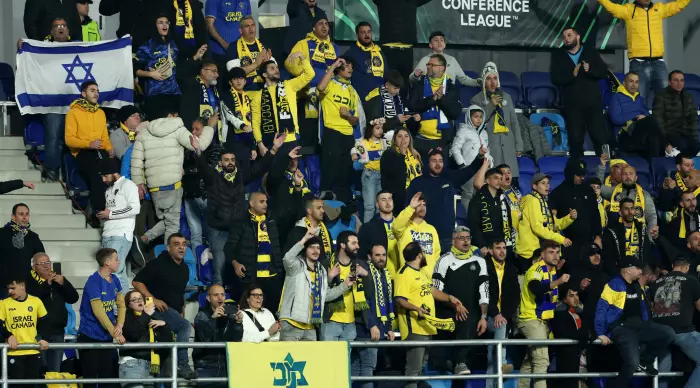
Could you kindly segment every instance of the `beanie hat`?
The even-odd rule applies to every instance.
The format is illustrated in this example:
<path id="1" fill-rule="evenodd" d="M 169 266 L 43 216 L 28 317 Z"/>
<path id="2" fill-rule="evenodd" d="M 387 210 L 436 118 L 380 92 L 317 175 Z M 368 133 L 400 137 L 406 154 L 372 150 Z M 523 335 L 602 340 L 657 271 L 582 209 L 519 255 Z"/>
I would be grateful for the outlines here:
<path id="1" fill-rule="evenodd" d="M 141 112 L 136 106 L 132 105 L 126 105 L 122 107 L 117 111 L 116 116 L 117 120 L 121 123 L 123 123 L 127 121 L 132 114 L 138 113 L 140 114 Z"/>
<path id="2" fill-rule="evenodd" d="M 486 80 L 489 75 L 496 75 L 498 82 L 497 88 L 501 87 L 499 74 L 497 66 L 494 62 L 487 62 L 484 67 L 481 73 L 481 78 L 483 81 L 482 85 L 482 89 L 484 97 L 484 102 L 488 104 L 488 98 L 485 96 L 487 95 L 486 90 Z M 506 105 L 507 101 L 504 98 L 502 105 Z"/>

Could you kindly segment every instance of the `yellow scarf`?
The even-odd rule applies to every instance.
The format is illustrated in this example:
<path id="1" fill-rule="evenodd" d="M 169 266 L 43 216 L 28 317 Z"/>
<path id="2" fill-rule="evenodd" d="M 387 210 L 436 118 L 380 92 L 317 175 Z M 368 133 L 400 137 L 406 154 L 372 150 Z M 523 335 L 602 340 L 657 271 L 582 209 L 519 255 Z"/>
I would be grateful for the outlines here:
<path id="1" fill-rule="evenodd" d="M 240 94 L 235 89 L 231 88 L 230 90 L 234 103 L 234 115 L 245 123 L 245 125 L 250 126 L 252 117 L 251 104 L 251 100 L 245 91 L 240 92 Z M 234 132 L 238 134 L 246 132 L 241 129 L 234 129 Z M 243 97 L 242 102 L 240 96 L 242 95 Z"/>
<path id="2" fill-rule="evenodd" d="M 437 329 L 437 330 L 453 332 L 455 329 L 455 324 L 453 318 L 437 318 L 430 315 L 425 314 L 424 317 L 428 322 L 431 325 Z"/>
<path id="3" fill-rule="evenodd" d="M 645 207 L 645 202 L 643 190 L 639 184 L 635 184 L 636 191 L 636 195 L 634 200 L 634 204 L 636 213 L 635 215 L 635 219 L 640 222 L 644 225 L 645 223 L 644 211 Z M 620 209 L 620 202 L 622 195 L 622 191 L 623 189 L 622 184 L 618 184 L 614 189 L 610 203 L 610 212 L 614 213 L 618 213 Z"/>
<path id="4" fill-rule="evenodd" d="M 405 155 L 406 173 L 406 188 L 408 188 L 412 180 L 417 177 L 422 175 L 422 168 L 420 162 L 418 158 L 412 154 L 410 148 Z M 397 147 L 397 152 L 399 152 Z"/>
<path id="5" fill-rule="evenodd" d="M 155 349 L 151 351 L 150 372 L 152 374 L 160 374 L 160 356 Z M 149 327 L 149 343 L 155 343 L 155 334 L 153 328 Z M 143 313 L 134 311 L 135 316 L 139 316 Z"/>
<path id="6" fill-rule="evenodd" d="M 597 201 L 599 214 L 601 221 L 601 225 L 604 229 L 607 226 L 608 218 L 606 207 L 609 206 L 609 202 L 607 205 L 605 200 L 601 197 L 597 197 Z"/>
<path id="7" fill-rule="evenodd" d="M 223 176 L 225 180 L 232 183 L 235 179 L 237 171 L 237 169 L 236 169 L 231 173 L 225 173 L 221 167 L 217 165 L 215 169 L 222 176 Z"/>
<path id="8" fill-rule="evenodd" d="M 364 292 L 364 285 L 361 277 L 359 277 L 355 273 L 356 281 L 352 288 L 352 292 L 354 301 L 354 311 L 361 311 L 368 310 L 369 308 Z M 344 297 L 342 296 L 335 301 L 329 303 L 329 312 L 335 312 L 344 311 L 345 309 Z M 333 268 L 338 262 L 336 254 L 333 254 L 330 261 L 330 268 Z"/>
<path id="9" fill-rule="evenodd" d="M 190 5 L 189 0 L 184 0 L 184 15 L 178 4 L 178 0 L 173 0 L 173 4 L 175 8 L 176 26 L 180 27 L 184 26 L 185 30 L 184 39 L 193 39 L 194 37 L 193 27 L 192 20 L 192 10 Z"/>
<path id="10" fill-rule="evenodd" d="M 680 225 L 678 238 L 685 239 L 687 234 L 684 216 L 684 209 L 681 209 L 680 214 Z"/>
<path id="11" fill-rule="evenodd" d="M 90 113 L 95 113 L 99 108 L 99 104 L 91 104 L 87 99 L 83 98 L 80 98 L 71 103 L 70 108 L 77 106 Z"/>
<path id="12" fill-rule="evenodd" d="M 32 269 L 30 272 L 31 275 L 34 280 L 39 284 L 43 284 L 46 280 L 42 278 Z"/>
<path id="13" fill-rule="evenodd" d="M 240 61 L 241 67 L 249 66 L 254 62 L 257 55 L 261 53 L 264 47 L 260 41 L 256 38 L 252 44 L 255 44 L 259 50 L 255 53 L 251 52 L 248 46 L 249 45 L 242 36 L 237 43 L 237 51 L 238 57 Z M 259 76 L 255 70 L 254 70 L 247 74 L 247 78 L 255 77 L 255 82 L 263 82 L 263 79 Z"/>
<path id="14" fill-rule="evenodd" d="M 438 78 L 427 77 L 434 92 L 436 90 L 443 85 L 447 76 L 445 72 L 442 77 Z"/>
<path id="15" fill-rule="evenodd" d="M 681 190 L 683 192 L 687 191 L 688 189 L 682 177 L 681 177 L 679 172 L 676 172 L 674 177 L 677 185 Z"/>
<path id="16" fill-rule="evenodd" d="M 133 142 L 135 139 L 136 134 L 135 131 L 132 131 L 128 128 L 122 123 L 120 123 L 120 126 L 123 131 L 128 135 L 129 140 Z"/>
<path id="17" fill-rule="evenodd" d="M 262 278 L 270 277 L 275 275 L 270 273 L 271 253 L 271 244 L 266 222 L 266 216 L 262 215 L 258 216 L 253 214 L 249 211 L 250 216 L 252 221 L 256 223 L 257 233 L 257 277 Z"/>
<path id="18" fill-rule="evenodd" d="M 370 52 L 370 63 L 372 75 L 378 77 L 384 77 L 384 62 L 381 53 L 381 48 L 373 43 L 372 42 L 368 48 L 359 43 L 361 42 L 356 42 L 356 44 L 361 50 L 366 52 Z"/>
<path id="19" fill-rule="evenodd" d="M 636 233 L 635 223 L 632 221 L 632 226 L 628 230 L 625 226 L 625 232 L 630 234 L 629 237 L 625 236 L 625 254 L 628 256 L 632 256 L 637 257 L 639 252 L 640 245 L 638 233 Z"/>
<path id="20" fill-rule="evenodd" d="M 306 38 L 315 42 L 317 46 L 311 59 L 313 61 L 324 63 L 328 60 L 334 60 L 337 58 L 335 50 L 333 45 L 328 36 L 325 40 L 321 40 L 313 34 L 313 31 L 307 34 Z"/>
<path id="21" fill-rule="evenodd" d="M 317 224 L 320 229 L 320 238 L 322 239 L 323 247 L 325 255 L 329 258 L 333 255 L 332 248 L 332 244 L 330 235 L 324 223 L 322 221 Z M 304 217 L 305 227 L 308 229 L 312 228 L 308 218 Z"/>
<path id="22" fill-rule="evenodd" d="M 540 194 L 534 191 L 529 194 L 534 197 L 539 201 L 541 213 L 543 217 L 544 217 L 546 221 L 544 226 L 553 232 L 557 232 L 556 227 L 553 216 L 548 206 L 547 202 Z"/>

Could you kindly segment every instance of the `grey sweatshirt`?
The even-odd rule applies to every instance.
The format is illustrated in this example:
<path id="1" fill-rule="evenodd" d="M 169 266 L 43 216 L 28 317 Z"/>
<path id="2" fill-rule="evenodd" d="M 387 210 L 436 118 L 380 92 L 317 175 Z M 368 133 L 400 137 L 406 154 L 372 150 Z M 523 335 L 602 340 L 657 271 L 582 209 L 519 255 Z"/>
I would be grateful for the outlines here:
<path id="1" fill-rule="evenodd" d="M 479 87 L 477 80 L 471 78 L 466 75 L 455 58 L 446 54 L 442 54 L 445 58 L 447 62 L 446 74 L 455 82 L 459 81 L 463 86 Z M 409 77 L 410 82 L 414 82 L 419 79 L 415 76 L 415 70 L 421 69 L 425 74 L 427 71 L 427 64 L 430 58 L 430 54 L 420 59 L 414 70 Z"/>

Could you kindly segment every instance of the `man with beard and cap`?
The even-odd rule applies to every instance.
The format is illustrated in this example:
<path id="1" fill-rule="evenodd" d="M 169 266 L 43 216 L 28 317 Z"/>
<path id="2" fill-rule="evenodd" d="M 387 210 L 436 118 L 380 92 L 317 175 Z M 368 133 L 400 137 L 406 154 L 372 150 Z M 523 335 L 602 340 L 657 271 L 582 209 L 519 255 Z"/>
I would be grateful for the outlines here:
<path id="1" fill-rule="evenodd" d="M 117 253 L 119 260 L 119 266 L 116 274 L 122 286 L 122 290 L 128 291 L 130 287 L 127 270 L 127 257 L 132 247 L 136 218 L 140 211 L 140 204 L 138 188 L 131 180 L 121 176 L 119 163 L 113 159 L 100 160 L 99 168 L 103 183 L 108 187 L 105 193 L 106 203 L 106 209 L 97 213 L 97 217 L 104 221 L 102 233 L 102 248 L 113 248 Z M 143 266 L 146 262 L 140 262 L 138 266 Z"/>
<path id="2" fill-rule="evenodd" d="M 434 266 L 441 254 L 441 242 L 436 228 L 425 220 L 427 208 L 426 202 L 422 193 L 418 192 L 412 197 L 408 206 L 397 216 L 392 225 L 392 231 L 398 242 L 397 248 L 399 255 L 398 269 L 404 267 L 406 260 L 403 254 L 406 247 L 414 242 L 420 244 L 421 250 L 421 254 L 426 262 L 421 268 L 427 278 L 432 278 Z"/>
<path id="3" fill-rule="evenodd" d="M 137 135 L 147 124 L 147 122 L 142 122 L 142 115 L 140 109 L 133 105 L 125 105 L 117 111 L 116 115 L 119 123 L 119 127 L 111 132 L 109 136 L 111 142 L 117 159 L 122 160 L 128 149 L 132 146 Z"/>
<path id="4" fill-rule="evenodd" d="M 682 153 L 676 156 L 676 171 L 670 172 L 664 180 L 659 192 L 659 199 L 658 206 L 660 210 L 667 212 L 673 211 L 677 208 L 681 195 L 689 189 L 688 185 L 688 181 L 694 169 L 693 155 Z"/>
<path id="5" fill-rule="evenodd" d="M 455 223 L 455 217 L 454 196 L 459 194 L 462 186 L 474 176 L 482 165 L 490 162 L 485 157 L 486 149 L 481 147 L 478 154 L 468 167 L 457 170 L 444 169 L 443 148 L 437 147 L 428 151 L 428 171 L 422 175 L 413 179 L 407 189 L 405 198 L 410 199 L 418 193 L 422 193 L 425 201 L 430 207 L 431 211 L 426 214 L 425 218 L 428 223 L 434 225 L 440 237 L 440 245 L 445 252 L 450 249 L 452 237 L 452 233 Z"/>
<path id="6" fill-rule="evenodd" d="M 216 117 L 217 121 L 212 127 L 217 135 L 214 138 L 214 143 L 219 145 L 223 144 L 222 122 L 220 104 L 221 102 L 218 85 L 219 71 L 217 63 L 208 59 L 203 59 L 200 61 L 187 61 L 182 65 L 180 75 L 184 77 L 179 83 L 182 93 L 180 100 L 180 107 L 179 111 L 182 118 L 183 122 L 189 125 L 195 120 L 200 117 L 208 119 L 212 117 Z"/>
<path id="7" fill-rule="evenodd" d="M 0 228 L 0 247 L 2 247 L 3 253 L 0 257 L 0 268 L 15 268 L 20 273 L 28 273 L 31 269 L 31 259 L 36 253 L 45 252 L 45 249 L 38 235 L 30 229 L 30 212 L 28 206 L 23 203 L 18 203 L 13 206 L 12 211 L 11 219 L 4 227 Z M 6 284 L 8 279 L 8 275 L 7 271 L 1 271 L 0 276 L 1 284 Z M 0 299 L 7 295 L 5 287 L 0 287 Z"/>
<path id="8" fill-rule="evenodd" d="M 601 195 L 606 199 L 610 200 L 610 208 L 608 214 L 610 220 L 616 219 L 620 210 L 620 201 L 625 198 L 629 198 L 633 201 L 635 213 L 635 219 L 645 225 L 646 229 L 653 235 L 658 235 L 658 226 L 656 208 L 652 196 L 637 183 L 637 177 L 636 170 L 633 166 L 625 165 L 622 170 L 622 179 L 620 183 L 613 187 L 607 185 L 601 186 Z"/>
<path id="9" fill-rule="evenodd" d="M 409 77 L 409 82 L 415 82 L 427 72 L 427 65 L 432 54 L 439 54 L 444 56 L 447 62 L 446 68 L 446 72 L 449 78 L 459 83 L 463 86 L 478 87 L 482 85 L 482 79 L 473 79 L 466 75 L 462 69 L 458 61 L 452 56 L 445 54 L 446 43 L 445 34 L 441 31 L 434 31 L 429 35 L 428 44 L 432 51 L 429 55 L 422 57 L 418 62 L 413 73 Z"/>
<path id="10" fill-rule="evenodd" d="M 618 217 L 611 218 L 609 223 L 603 234 L 603 246 L 602 264 L 605 271 L 612 276 L 616 276 L 618 262 L 626 256 L 634 257 L 645 263 L 653 259 L 646 225 L 635 217 L 636 211 L 633 200 L 628 198 L 624 198 L 620 201 Z"/>
<path id="11" fill-rule="evenodd" d="M 572 210 L 576 210 L 578 216 L 572 224 L 561 232 L 572 241 L 572 245 L 565 248 L 562 253 L 563 259 L 567 261 L 569 266 L 576 266 L 581 248 L 594 241 L 601 245 L 602 230 L 595 193 L 591 187 L 583 183 L 587 173 L 586 164 L 581 159 L 572 158 L 567 161 L 564 172 L 565 180 L 556 188 L 552 192 L 549 197 L 549 205 L 554 217 L 560 214 L 567 214 Z"/>
<path id="12" fill-rule="evenodd" d="M 397 240 L 392 231 L 392 225 L 394 221 L 393 209 L 395 205 L 392 194 L 389 191 L 383 190 L 376 195 L 376 206 L 378 210 L 378 215 L 368 222 L 363 224 L 360 228 L 358 235 L 360 246 L 358 257 L 366 257 L 370 252 L 371 247 L 378 244 L 383 246 L 386 252 L 386 267 L 392 277 L 392 279 L 400 268 L 398 262 L 398 253 L 396 250 Z"/>
<path id="13" fill-rule="evenodd" d="M 206 219 L 208 227 L 208 236 L 214 258 L 214 269 L 213 284 L 223 284 L 224 269 L 226 258 L 224 249 L 229 236 L 229 229 L 233 223 L 246 217 L 245 186 L 268 171 L 278 150 L 283 145 L 285 135 L 276 136 L 272 150 L 259 162 L 246 169 L 240 168 L 235 154 L 231 150 L 223 149 L 217 167 L 211 167 L 203 154 L 196 137 L 191 137 L 191 143 L 197 155 L 197 165 L 207 189 L 207 200 Z M 290 157 L 297 158 L 298 147 L 289 152 Z M 237 270 L 236 274 L 242 278 L 243 273 Z"/>
<path id="14" fill-rule="evenodd" d="M 474 198 L 470 201 L 467 214 L 468 222 L 472 230 L 471 240 L 472 245 L 482 248 L 482 253 L 486 253 L 489 243 L 495 240 L 504 240 L 510 256 L 514 253 L 516 233 L 514 228 L 511 210 L 502 189 L 502 175 L 501 170 L 493 168 L 485 171 L 486 183 L 475 194 Z"/>
<path id="15" fill-rule="evenodd" d="M 371 341 L 375 342 L 386 340 L 393 341 L 395 337 L 393 325 L 396 320 L 394 309 L 394 299 L 392 283 L 393 276 L 389 272 L 387 268 L 387 250 L 383 244 L 371 244 L 366 251 L 366 256 L 357 256 L 362 259 L 358 263 L 366 263 L 369 275 L 362 279 L 363 287 L 368 309 L 356 312 L 355 316 L 356 334 L 356 341 Z M 373 376 L 377 361 L 378 348 L 361 348 L 351 350 L 351 364 L 353 376 Z M 370 382 L 365 382 L 360 388 L 372 388 L 375 386 Z"/>
<path id="16" fill-rule="evenodd" d="M 581 45 L 581 35 L 572 27 L 566 27 L 562 33 L 564 48 L 557 50 L 552 53 L 550 73 L 553 84 L 563 89 L 563 100 L 566 107 L 565 116 L 569 135 L 570 153 L 571 158 L 577 158 L 583 155 L 584 138 L 587 130 L 594 144 L 596 153 L 600 156 L 603 144 L 607 144 L 609 140 L 603 115 L 603 103 L 602 96 L 598 82 L 607 75 L 607 66 L 596 49 L 591 47 L 585 47 Z"/>
<path id="17" fill-rule="evenodd" d="M 321 327 L 321 341 L 354 341 L 356 337 L 355 313 L 369 309 L 363 287 L 364 277 L 368 275 L 368 269 L 366 260 L 358 260 L 359 245 L 357 235 L 351 231 L 344 231 L 339 234 L 337 240 L 337 249 L 330 259 L 329 272 L 330 286 L 335 287 L 349 279 L 356 281 L 352 288 L 346 291 L 340 296 L 332 300 L 326 300 L 327 307 L 323 325 Z"/>
<path id="18" fill-rule="evenodd" d="M 596 196 L 597 208 L 601 226 L 604 230 L 608 223 L 608 218 L 607 211 L 609 208 L 610 202 L 602 198 L 601 193 L 601 188 L 602 184 L 601 180 L 596 177 L 586 179 L 585 185 L 590 186 Z"/>
<path id="19" fill-rule="evenodd" d="M 487 329 L 489 298 L 489 278 L 486 264 L 484 259 L 473 254 L 470 248 L 471 237 L 469 229 L 463 226 L 458 226 L 454 229 L 451 250 L 439 258 L 435 266 L 432 278 L 432 286 L 431 290 L 434 298 L 437 302 L 435 316 L 442 318 L 456 318 L 456 327 L 454 333 L 442 332 L 437 335 L 435 339 L 454 340 L 471 340 L 483 334 Z M 467 375 L 472 373 L 466 364 L 472 351 L 471 347 L 458 347 L 454 353 L 454 375 Z M 446 359 L 436 361 L 437 365 L 444 366 Z M 443 351 L 438 354 L 444 357 L 448 352 Z"/>
<path id="20" fill-rule="evenodd" d="M 362 20 L 355 28 L 357 41 L 342 55 L 354 63 L 355 67 L 352 77 L 352 84 L 363 102 L 370 92 L 384 83 L 384 78 L 388 74 L 389 68 L 379 45 L 372 42 L 372 27 L 370 23 Z"/>
<path id="21" fill-rule="evenodd" d="M 622 365 L 616 378 L 609 382 L 612 388 L 624 388 L 628 387 L 633 375 L 636 371 L 645 373 L 650 376 L 656 376 L 658 372 L 653 364 L 656 357 L 661 356 L 673 341 L 675 333 L 669 326 L 657 323 L 651 320 L 650 308 L 651 306 L 639 281 L 642 274 L 642 264 L 636 257 L 624 256 L 617 265 L 618 271 L 614 278 L 606 284 L 596 307 L 594 326 L 595 333 L 604 347 L 613 343 L 618 350 L 622 361 Z M 642 344 L 644 351 L 639 351 Z"/>
<path id="22" fill-rule="evenodd" d="M 663 230 L 662 236 L 658 239 L 665 256 L 666 263 L 663 263 L 662 269 L 668 270 L 674 258 L 681 254 L 682 249 L 688 237 L 700 230 L 700 213 L 697 208 L 697 199 L 695 195 L 692 191 L 687 191 L 683 193 L 679 202 L 680 206 L 675 217 L 669 222 Z"/>

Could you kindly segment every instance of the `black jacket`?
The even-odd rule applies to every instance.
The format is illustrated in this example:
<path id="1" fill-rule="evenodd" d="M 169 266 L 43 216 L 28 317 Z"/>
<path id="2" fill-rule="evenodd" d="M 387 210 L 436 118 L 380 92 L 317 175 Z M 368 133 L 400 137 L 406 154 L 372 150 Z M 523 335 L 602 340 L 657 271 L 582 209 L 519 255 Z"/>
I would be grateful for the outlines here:
<path id="1" fill-rule="evenodd" d="M 216 319 L 212 318 L 213 311 L 211 306 L 208 303 L 205 307 L 201 308 L 195 318 L 194 326 L 195 330 L 195 342 L 200 343 L 225 342 L 241 342 L 243 334 L 243 325 L 235 322 L 235 315 L 221 317 Z M 201 365 L 206 367 L 215 366 L 226 368 L 227 362 L 226 349 L 222 348 L 199 348 L 193 350 L 192 358 L 196 366 Z"/>
<path id="2" fill-rule="evenodd" d="M 501 306 L 500 311 L 498 307 L 499 283 L 492 257 L 488 257 L 484 259 L 486 263 L 489 280 L 489 298 L 488 315 L 493 318 L 500 313 L 509 323 L 515 317 L 520 301 L 520 286 L 518 282 L 518 269 L 506 260 L 502 282 L 500 286 Z"/>
<path id="3" fill-rule="evenodd" d="M 696 136 L 698 129 L 697 102 L 694 102 L 692 94 L 684 90 L 680 93 L 678 93 L 668 85 L 663 91 L 657 94 L 654 99 L 653 110 L 653 117 L 656 117 L 664 133 L 668 135 L 673 134 L 681 134 L 687 136 Z"/>
<path id="4" fill-rule="evenodd" d="M 680 200 L 682 195 L 683 191 L 678 185 L 672 189 L 666 189 L 662 187 L 659 187 L 659 195 L 658 200 L 656 203 L 656 208 L 661 211 L 672 211 L 679 207 Z M 678 171 L 673 171 L 669 173 L 669 177 L 674 180 Z"/>
<path id="5" fill-rule="evenodd" d="M 310 9 L 304 1 L 300 0 L 289 0 L 286 9 L 289 19 L 289 26 L 284 41 L 284 56 L 288 55 L 295 44 L 299 41 L 305 38 L 308 33 L 311 32 L 314 25 L 314 16 L 312 16 Z M 316 5 L 314 7 L 314 14 L 318 17 L 322 15 L 327 18 L 325 11 Z"/>
<path id="6" fill-rule="evenodd" d="M 123 335 L 127 343 L 145 343 L 150 342 L 149 323 L 152 320 L 163 320 L 162 316 L 157 310 L 150 316 L 146 313 L 136 316 L 133 310 L 128 309 L 126 314 L 125 321 L 123 328 Z M 173 342 L 173 336 L 171 330 L 167 324 L 154 329 L 154 341 L 160 343 Z M 128 356 L 139 359 L 145 360 L 150 362 L 151 358 L 151 350 L 147 349 L 126 349 L 120 351 L 120 356 Z M 169 356 L 170 349 L 163 348 L 156 351 L 162 356 Z M 161 360 L 161 366 L 164 365 Z"/>
<path id="7" fill-rule="evenodd" d="M 17 180 L 13 180 L 0 182 L 0 194 L 4 194 L 17 190 L 21 189 L 24 185 L 22 180 L 18 179 Z"/>
<path id="8" fill-rule="evenodd" d="M 246 269 L 244 281 L 256 280 L 256 270 L 258 251 L 258 229 L 257 224 L 249 217 L 240 219 L 233 223 L 229 231 L 229 235 L 225 247 L 225 252 L 227 260 L 235 260 L 246 267 Z M 283 269 L 282 257 L 276 220 L 268 215 L 265 223 L 270 241 L 271 247 L 271 253 L 270 274 L 282 273 Z"/>
<path id="9" fill-rule="evenodd" d="M 614 221 L 609 223 L 603 234 L 602 243 L 602 247 L 601 264 L 606 272 L 612 277 L 619 275 L 619 270 L 617 266 L 618 260 L 625 256 L 625 227 L 620 221 Z M 640 243 L 640 253 L 638 259 L 646 264 L 656 262 L 651 252 L 651 244 L 647 236 L 647 229 L 639 221 L 634 220 L 635 227 Z"/>
<path id="10" fill-rule="evenodd" d="M 594 321 L 596 307 L 605 286 L 610 280 L 613 277 L 603 269 L 602 263 L 596 266 L 591 263 L 587 252 L 581 252 L 580 257 L 580 265 L 575 266 L 568 283 L 573 287 L 579 288 L 579 299 L 583 306 L 583 320 L 589 325 L 589 329 L 593 329 L 592 325 Z M 586 289 L 580 289 L 581 280 L 586 279 L 590 279 L 590 283 Z"/>
<path id="11" fill-rule="evenodd" d="M 411 85 L 409 108 L 412 112 L 418 113 L 422 115 L 436 105 L 451 123 L 451 128 L 443 130 L 443 139 L 446 143 L 451 141 L 455 136 L 456 132 L 454 122 L 462 113 L 462 105 L 459 99 L 460 93 L 453 80 L 448 80 L 446 93 L 437 101 L 433 99 L 432 95 L 427 97 L 423 97 L 424 77 L 422 77 Z"/>
<path id="12" fill-rule="evenodd" d="M 380 161 L 381 183 L 382 189 L 391 192 L 395 206 L 394 209 L 394 216 L 398 215 L 402 209 L 402 205 L 406 202 L 406 177 L 407 171 L 405 157 L 392 146 L 382 154 Z"/>
<path id="13" fill-rule="evenodd" d="M 379 21 L 380 35 L 381 43 L 402 43 L 413 44 L 417 43 L 417 12 L 419 7 L 430 2 L 430 0 L 373 0 L 377 7 Z"/>
<path id="14" fill-rule="evenodd" d="M 187 150 L 185 152 L 183 167 L 184 173 L 182 178 L 183 196 L 184 199 L 188 199 L 201 198 L 206 199 L 206 185 L 197 165 L 197 159 L 194 152 Z M 205 160 L 206 159 L 209 166 L 216 166 L 219 160 L 220 156 L 218 152 L 210 152 L 216 147 L 213 145 L 203 152 Z"/>
<path id="15" fill-rule="evenodd" d="M 69 280 L 64 277 L 64 284 L 60 285 L 55 282 L 49 283 L 45 281 L 39 283 L 31 274 L 27 277 L 26 286 L 27 293 L 41 299 L 47 311 L 47 319 L 45 323 L 47 327 L 47 332 L 52 335 L 63 335 L 68 321 L 68 313 L 66 308 L 66 304 L 73 304 L 78 302 L 79 298 L 79 294 Z"/>
<path id="16" fill-rule="evenodd" d="M 192 123 L 201 116 L 200 107 L 201 84 L 196 78 L 200 73 L 202 62 L 201 60 L 195 60 L 189 56 L 185 57 L 181 53 L 177 65 L 179 67 L 177 71 L 177 82 L 181 90 L 179 112 L 182 120 L 186 127 L 191 127 Z M 212 145 L 218 144 L 217 130 Z M 218 86 L 213 86 L 210 88 L 221 96 L 218 90 Z"/>
<path id="17" fill-rule="evenodd" d="M 71 41 L 82 41 L 82 29 L 79 16 L 77 10 L 75 0 L 27 0 L 24 7 L 24 28 L 27 38 L 43 41 L 51 31 L 52 20 L 57 17 L 61 17 L 65 19 L 68 25 Z"/>
<path id="18" fill-rule="evenodd" d="M 499 189 L 495 198 L 491 196 L 486 183 L 475 193 L 473 198 L 469 202 L 467 217 L 471 229 L 472 245 L 478 247 L 483 247 L 488 246 L 495 238 L 504 239 L 502 209 L 502 202 L 505 202 L 507 212 L 508 222 L 512 230 L 512 220 L 510 207 L 507 201 L 502 197 L 503 191 Z"/>
<path id="19" fill-rule="evenodd" d="M 565 181 L 552 191 L 549 197 L 549 205 L 551 210 L 557 212 L 557 217 L 561 217 L 569 213 L 571 208 L 577 210 L 577 217 L 571 225 L 562 231 L 563 235 L 578 244 L 585 244 L 591 241 L 597 236 L 602 235 L 602 230 L 596 195 L 592 188 L 588 185 L 584 184 L 576 185 L 573 183 L 574 177 L 574 170 L 581 161 L 576 159 L 569 159 L 565 168 Z"/>
<path id="20" fill-rule="evenodd" d="M 284 153 L 274 159 L 271 166 L 265 182 L 265 189 L 269 196 L 268 205 L 277 222 L 277 227 L 280 237 L 279 243 L 281 247 L 286 245 L 287 237 L 296 222 L 305 215 L 304 204 L 305 198 L 312 196 L 311 192 L 304 194 L 301 189 L 295 189 L 291 180 L 290 180 L 287 172 L 290 160 L 287 154 Z"/>
<path id="21" fill-rule="evenodd" d="M 207 194 L 208 200 L 206 212 L 207 226 L 220 230 L 228 230 L 234 220 L 245 216 L 248 206 L 245 200 L 245 186 L 258 177 L 263 175 L 269 167 L 274 157 L 270 151 L 259 162 L 253 165 L 248 169 L 243 169 L 237 164 L 237 172 L 233 182 L 229 182 L 213 168 L 209 166 L 205 157 L 201 155 L 197 157 L 197 164 L 207 187 Z"/>
<path id="22" fill-rule="evenodd" d="M 361 226 L 358 235 L 359 246 L 358 255 L 362 260 L 366 259 L 370 249 L 374 245 L 379 244 L 388 249 L 388 238 L 383 219 L 382 219 L 377 215 L 368 222 L 362 225 Z"/>
<path id="23" fill-rule="evenodd" d="M 562 101 L 563 105 L 569 108 L 576 106 L 600 106 L 602 112 L 602 96 L 598 81 L 606 76 L 607 72 L 607 66 L 596 49 L 592 47 L 585 47 L 581 46 L 582 51 L 579 60 L 580 66 L 577 77 L 574 77 L 573 73 L 576 66 L 568 54 L 567 49 L 561 49 L 553 51 L 551 55 L 551 64 L 550 71 L 552 83 L 563 90 L 563 97 Z M 589 72 L 584 71 L 582 62 L 586 62 L 590 65 Z"/>
<path id="24" fill-rule="evenodd" d="M 133 40 L 132 46 L 135 50 L 148 40 L 150 32 L 154 28 L 157 16 L 161 11 L 163 4 L 159 4 L 159 0 L 155 1 L 151 0 L 101 0 L 99 4 L 99 12 L 101 15 L 108 16 L 119 14 L 119 26 L 116 32 L 117 37 L 122 37 L 128 34 L 132 36 Z M 174 20 L 170 19 L 171 26 L 174 26 Z M 172 8 L 172 1 L 170 5 Z"/>
<path id="25" fill-rule="evenodd" d="M 387 118 L 385 114 L 385 102 L 383 99 L 381 92 L 383 85 L 379 87 L 380 93 L 372 97 L 364 102 L 363 107 L 365 115 L 368 119 L 368 121 L 379 117 L 384 117 L 386 120 L 383 126 L 385 133 L 392 130 L 403 126 L 399 120 L 398 115 L 403 114 L 401 99 L 400 94 L 393 98 L 393 105 L 395 109 L 395 117 Z"/>
<path id="26" fill-rule="evenodd" d="M 34 232 L 29 230 L 22 240 L 19 235 L 15 237 L 15 233 L 9 225 L 0 228 L 0 247 L 3 247 L 0 259 L 0 275 L 1 284 L 7 284 L 10 275 L 17 274 L 29 274 L 31 269 L 31 260 L 34 254 L 46 251 L 38 235 Z"/>
<path id="27" fill-rule="evenodd" d="M 685 237 L 681 238 L 679 236 L 681 224 L 681 210 L 678 211 L 678 215 L 669 223 L 663 228 L 664 235 L 670 243 L 677 247 L 683 247 L 686 243 L 686 239 L 693 232 L 700 230 L 700 212 L 696 209 L 696 213 L 683 212 L 683 218 L 685 229 Z M 695 227 L 691 229 L 691 217 L 695 217 Z M 672 262 L 674 258 L 670 258 Z"/>

